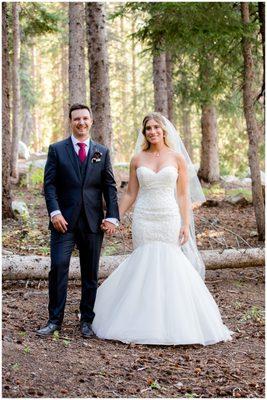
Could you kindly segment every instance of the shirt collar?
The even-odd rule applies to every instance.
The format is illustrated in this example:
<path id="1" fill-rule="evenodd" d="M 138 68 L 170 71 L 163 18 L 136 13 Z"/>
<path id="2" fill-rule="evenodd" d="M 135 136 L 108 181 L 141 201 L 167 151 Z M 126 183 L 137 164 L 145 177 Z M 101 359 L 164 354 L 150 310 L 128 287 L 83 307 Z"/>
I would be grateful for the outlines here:
<path id="1" fill-rule="evenodd" d="M 76 143 L 80 143 L 78 139 L 72 134 L 71 137 L 72 142 L 74 147 L 76 147 L 74 146 L 78 144 Z M 82 143 L 85 143 L 89 149 L 90 143 L 90 138 L 89 138 Z"/>

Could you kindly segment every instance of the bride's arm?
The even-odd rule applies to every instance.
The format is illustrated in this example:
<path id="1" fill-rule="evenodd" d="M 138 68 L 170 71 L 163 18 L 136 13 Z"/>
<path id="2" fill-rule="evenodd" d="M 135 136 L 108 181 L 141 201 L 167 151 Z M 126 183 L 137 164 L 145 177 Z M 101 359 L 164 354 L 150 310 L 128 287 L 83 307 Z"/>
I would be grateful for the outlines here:
<path id="1" fill-rule="evenodd" d="M 177 197 L 181 214 L 182 220 L 181 236 L 185 236 L 182 245 L 188 240 L 190 220 L 190 214 L 189 184 L 187 166 L 185 160 L 183 156 L 179 154 L 178 156 L 179 174 L 177 182 Z"/>
<path id="2" fill-rule="evenodd" d="M 125 213 L 132 205 L 135 201 L 138 193 L 139 187 L 138 178 L 137 180 L 136 171 L 136 159 L 134 156 L 130 164 L 129 182 L 128 183 L 127 189 L 121 200 L 119 205 L 119 209 L 120 219 L 122 219 L 122 218 Z"/>

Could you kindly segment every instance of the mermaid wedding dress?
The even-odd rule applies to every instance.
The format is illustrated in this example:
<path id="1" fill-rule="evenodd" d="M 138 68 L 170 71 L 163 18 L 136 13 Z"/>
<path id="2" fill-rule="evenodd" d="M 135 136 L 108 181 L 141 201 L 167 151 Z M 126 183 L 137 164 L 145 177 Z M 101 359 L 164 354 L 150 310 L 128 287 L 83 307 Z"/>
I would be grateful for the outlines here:
<path id="1" fill-rule="evenodd" d="M 181 219 L 177 202 L 174 195 L 178 173 L 174 166 L 167 166 L 156 172 L 142 165 L 136 171 L 140 187 L 134 210 L 132 230 L 134 251 L 103 283 L 98 289 L 94 308 L 95 316 L 92 326 L 94 332 L 100 338 L 118 340 L 125 343 L 174 345 L 183 344 L 196 344 L 209 345 L 221 341 L 231 340 L 232 332 L 223 324 L 218 307 L 203 280 L 181 250 L 178 241 Z"/>

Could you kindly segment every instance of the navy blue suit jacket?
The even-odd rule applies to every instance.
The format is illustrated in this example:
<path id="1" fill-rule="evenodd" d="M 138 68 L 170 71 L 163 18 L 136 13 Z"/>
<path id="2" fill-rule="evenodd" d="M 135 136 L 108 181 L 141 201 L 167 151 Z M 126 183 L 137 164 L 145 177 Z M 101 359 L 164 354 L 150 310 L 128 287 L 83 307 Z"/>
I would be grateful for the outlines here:
<path id="1" fill-rule="evenodd" d="M 62 214 L 68 223 L 68 231 L 72 231 L 80 211 L 83 203 L 90 230 L 94 233 L 99 232 L 101 223 L 104 217 L 103 202 L 103 196 L 106 204 L 106 218 L 111 217 L 119 219 L 119 214 L 117 200 L 117 191 L 111 164 L 109 151 L 106 147 L 91 140 L 88 155 L 88 161 L 86 170 L 84 180 L 82 178 L 79 165 L 79 160 L 75 152 L 71 137 L 49 146 L 48 156 L 45 168 L 44 181 L 44 190 L 47 209 L 50 216 L 51 211 L 60 210 Z M 95 152 L 100 152 L 102 154 L 99 162 L 93 162 Z M 50 221 L 50 230 L 53 226 Z"/>

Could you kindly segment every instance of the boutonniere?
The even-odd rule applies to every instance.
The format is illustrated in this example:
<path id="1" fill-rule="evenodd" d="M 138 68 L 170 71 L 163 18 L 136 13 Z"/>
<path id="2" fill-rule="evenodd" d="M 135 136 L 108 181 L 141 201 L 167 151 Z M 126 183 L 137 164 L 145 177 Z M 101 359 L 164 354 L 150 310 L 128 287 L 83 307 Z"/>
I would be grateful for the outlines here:
<path id="1" fill-rule="evenodd" d="M 99 162 L 101 161 L 102 153 L 98 151 L 95 151 L 92 158 L 91 162 L 94 163 Z"/>

